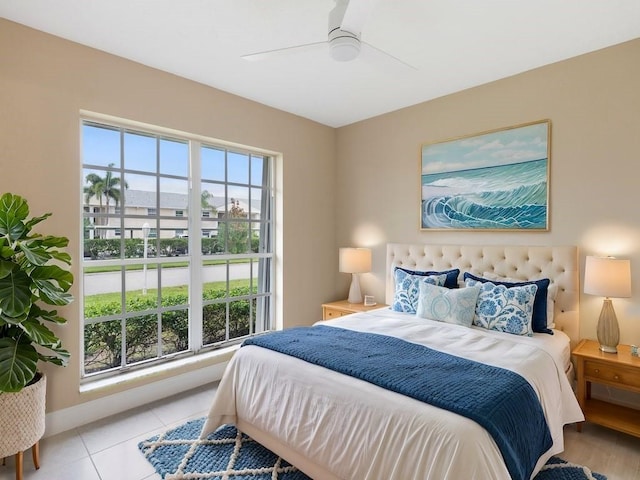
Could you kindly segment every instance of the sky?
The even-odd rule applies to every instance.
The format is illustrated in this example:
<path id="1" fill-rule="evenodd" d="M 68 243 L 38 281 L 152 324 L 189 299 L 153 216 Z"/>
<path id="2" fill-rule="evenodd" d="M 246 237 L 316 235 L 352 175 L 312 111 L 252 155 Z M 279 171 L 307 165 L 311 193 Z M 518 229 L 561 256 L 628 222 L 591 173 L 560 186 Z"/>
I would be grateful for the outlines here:
<path id="1" fill-rule="evenodd" d="M 551 125 L 548 121 L 539 123 L 480 134 L 423 145 L 422 150 L 422 175 L 429 174 L 473 169 L 517 163 L 547 158 L 548 133 Z"/>
<path id="2" fill-rule="evenodd" d="M 207 190 L 215 196 L 225 196 L 224 186 L 220 182 L 230 182 L 260 186 L 262 182 L 262 172 L 264 157 L 229 151 L 211 146 L 203 145 L 200 150 L 202 190 Z M 129 189 L 149 191 L 155 191 L 157 154 L 156 138 L 127 130 L 124 134 L 123 150 L 124 168 L 151 174 L 125 172 L 123 178 Z M 161 138 L 159 144 L 159 170 L 161 175 L 171 177 L 160 180 L 162 192 L 188 194 L 189 162 L 189 141 L 178 139 Z M 121 151 L 120 130 L 100 127 L 93 124 L 84 124 L 82 128 L 82 162 L 86 164 L 106 167 L 112 163 L 116 169 L 120 168 Z M 103 177 L 105 171 L 94 169 L 84 169 L 83 180 L 90 173 L 96 173 Z M 237 188 L 236 196 L 246 197 L 247 188 Z M 225 173 L 225 152 L 227 169 Z M 232 191 L 229 196 L 235 196 Z"/>

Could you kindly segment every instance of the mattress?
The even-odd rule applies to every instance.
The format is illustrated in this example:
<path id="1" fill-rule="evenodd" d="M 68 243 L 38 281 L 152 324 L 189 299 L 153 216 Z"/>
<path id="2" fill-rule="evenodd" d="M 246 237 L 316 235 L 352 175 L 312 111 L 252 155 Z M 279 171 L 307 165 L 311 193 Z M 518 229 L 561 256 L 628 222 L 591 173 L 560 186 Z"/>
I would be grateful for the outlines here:
<path id="1" fill-rule="evenodd" d="M 244 346 L 234 356 L 219 387 L 203 431 L 203 435 L 226 423 L 233 423 L 314 478 L 378 479 L 382 478 L 423 479 L 508 479 L 509 475 L 497 446 L 489 434 L 472 420 L 367 383 L 294 358 L 255 346 Z M 554 444 L 538 461 L 534 473 L 553 455 L 564 451 L 562 425 L 584 420 L 565 372 L 569 361 L 569 338 L 561 332 L 523 337 L 476 328 L 445 324 L 386 309 L 379 309 L 321 323 L 326 325 L 393 336 L 428 346 L 433 349 L 515 371 L 529 382 L 540 399 Z"/>

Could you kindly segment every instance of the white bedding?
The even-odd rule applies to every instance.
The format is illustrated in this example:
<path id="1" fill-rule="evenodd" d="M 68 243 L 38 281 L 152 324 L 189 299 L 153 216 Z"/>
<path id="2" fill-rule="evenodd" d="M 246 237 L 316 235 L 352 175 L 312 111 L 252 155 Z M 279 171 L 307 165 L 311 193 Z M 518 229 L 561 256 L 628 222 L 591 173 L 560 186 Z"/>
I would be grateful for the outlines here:
<path id="1" fill-rule="evenodd" d="M 254 346 L 240 348 L 230 363 L 220 384 L 203 431 L 203 436 L 225 423 L 232 423 L 316 479 L 451 479 L 510 479 L 497 446 L 489 434 L 472 420 L 292 357 Z M 584 420 L 565 373 L 568 357 L 568 337 L 561 332 L 523 337 L 485 330 L 440 323 L 385 309 L 351 315 L 323 323 L 349 329 L 376 332 L 427 345 L 438 350 L 515 371 L 528 380 L 540 398 L 553 440 L 553 447 L 539 459 L 534 475 L 550 456 L 564 451 L 562 425 Z"/>

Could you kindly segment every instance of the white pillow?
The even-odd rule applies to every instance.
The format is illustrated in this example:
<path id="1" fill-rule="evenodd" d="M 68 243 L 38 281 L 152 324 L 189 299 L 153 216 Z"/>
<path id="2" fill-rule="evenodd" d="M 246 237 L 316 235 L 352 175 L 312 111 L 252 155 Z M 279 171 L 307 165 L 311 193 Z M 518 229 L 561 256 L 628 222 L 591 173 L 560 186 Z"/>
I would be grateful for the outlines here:
<path id="1" fill-rule="evenodd" d="M 531 323 L 535 296 L 538 286 L 533 284 L 507 288 L 503 285 L 497 285 L 490 282 L 480 282 L 469 278 L 464 281 L 467 287 L 480 285 L 480 292 L 478 296 L 473 324 L 480 327 L 517 335 L 532 336 L 533 332 Z"/>
<path id="2" fill-rule="evenodd" d="M 420 292 L 416 314 L 418 317 L 430 319 L 442 322 L 470 327 L 473 321 L 477 301 L 480 290 L 479 286 L 456 289 L 451 289 L 426 283 L 419 284 Z"/>

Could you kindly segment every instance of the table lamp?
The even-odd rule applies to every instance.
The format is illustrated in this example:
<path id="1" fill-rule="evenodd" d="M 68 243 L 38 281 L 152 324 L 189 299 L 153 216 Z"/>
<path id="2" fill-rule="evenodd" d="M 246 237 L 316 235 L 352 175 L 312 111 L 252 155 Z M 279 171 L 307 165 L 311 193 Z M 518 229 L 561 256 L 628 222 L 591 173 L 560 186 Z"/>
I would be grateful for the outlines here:
<path id="1" fill-rule="evenodd" d="M 600 344 L 600 350 L 609 353 L 617 353 L 617 347 L 619 340 L 619 328 L 612 302 L 609 297 L 620 298 L 631 296 L 630 261 L 611 257 L 603 257 L 587 256 L 585 266 L 584 293 L 593 295 L 604 296 L 605 298 L 598 322 L 597 329 L 597 337 Z"/>
<path id="2" fill-rule="evenodd" d="M 358 274 L 370 272 L 371 268 L 371 250 L 367 248 L 340 248 L 339 253 L 339 271 L 343 273 L 352 273 L 352 279 L 347 302 L 355 304 L 363 302 Z"/>

